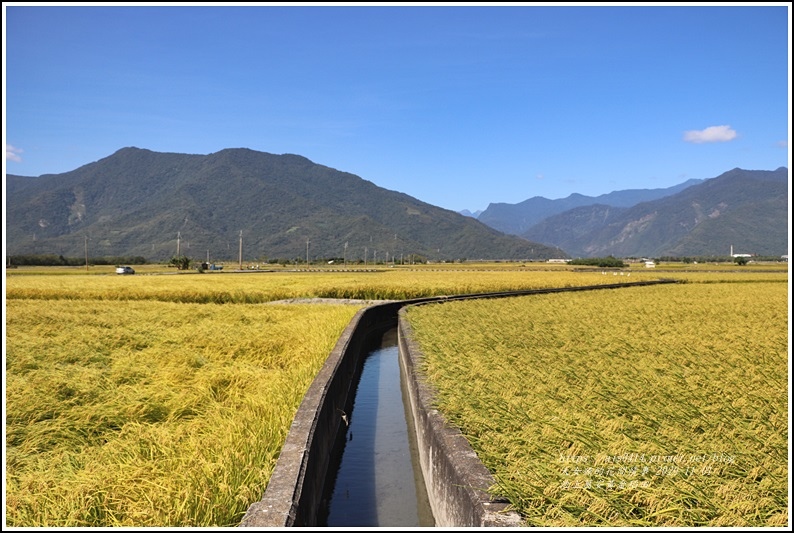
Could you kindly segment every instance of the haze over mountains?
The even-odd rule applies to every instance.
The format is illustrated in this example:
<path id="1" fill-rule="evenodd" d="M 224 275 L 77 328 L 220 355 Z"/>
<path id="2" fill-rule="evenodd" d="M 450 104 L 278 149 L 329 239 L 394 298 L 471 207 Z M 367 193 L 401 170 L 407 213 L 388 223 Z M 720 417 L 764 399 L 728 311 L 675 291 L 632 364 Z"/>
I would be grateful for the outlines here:
<path id="1" fill-rule="evenodd" d="M 384 189 L 359 177 L 311 162 L 299 155 L 276 155 L 245 149 L 228 149 L 207 155 L 160 153 L 137 148 L 123 148 L 110 156 L 62 174 L 31 177 L 7 175 L 7 255 L 52 254 L 81 258 L 87 245 L 91 257 L 139 255 L 151 260 L 166 260 L 178 253 L 210 261 L 238 259 L 240 236 L 245 260 L 342 258 L 347 260 L 394 261 L 415 254 L 433 261 L 465 259 L 503 259 L 534 260 L 567 257 L 564 251 L 500 232 L 469 217 L 425 203 L 402 193 Z"/>
<path id="2" fill-rule="evenodd" d="M 674 194 L 704 180 L 691 179 L 683 183 L 669 188 L 649 189 L 639 189 L 616 191 L 595 197 L 587 196 L 576 193 L 572 194 L 565 198 L 552 200 L 542 197 L 534 197 L 515 204 L 501 203 L 492 203 L 482 212 L 478 215 L 472 215 L 482 222 L 505 233 L 519 235 L 546 218 L 579 207 L 599 204 L 616 207 L 629 207 L 645 201 L 650 201 Z"/>
<path id="3" fill-rule="evenodd" d="M 522 233 L 523 237 L 562 247 L 572 256 L 597 257 L 612 255 L 619 257 L 656 257 L 727 256 L 734 245 L 736 252 L 767 256 L 780 256 L 788 253 L 789 240 L 788 229 L 789 174 L 785 167 L 772 171 L 735 169 L 666 197 L 628 207 L 616 207 L 597 204 L 576 208 L 545 219 Z"/>
<path id="4" fill-rule="evenodd" d="M 292 260 L 342 258 L 347 260 L 390 261 L 415 255 L 434 261 L 466 259 L 540 260 L 571 257 L 642 257 L 727 255 L 732 244 L 737 252 L 780 256 L 788 251 L 788 168 L 771 171 L 734 169 L 710 180 L 691 180 L 667 189 L 617 191 L 594 198 L 576 194 L 556 201 L 537 197 L 515 204 L 492 204 L 476 218 L 433 206 L 399 192 L 387 190 L 359 177 L 311 162 L 298 155 L 276 155 L 245 149 L 228 149 L 207 155 L 160 153 L 137 148 L 123 148 L 110 156 L 70 172 L 32 177 L 6 175 L 7 255 L 50 254 L 81 258 L 87 246 L 92 257 L 137 255 L 152 260 L 165 260 L 179 253 L 198 259 L 237 260 L 241 233 L 245 260 L 287 259 Z"/>
<path id="5" fill-rule="evenodd" d="M 667 189 L 618 191 L 597 197 L 590 197 L 574 194 L 564 199 L 554 200 L 536 197 L 517 204 L 491 204 L 477 219 L 497 229 L 561 248 L 574 257 L 647 257 L 726 256 L 734 244 L 738 251 L 759 255 L 780 256 L 788 252 L 788 169 L 782 167 L 772 171 L 734 169 L 714 178 L 703 180 L 691 180 Z"/>

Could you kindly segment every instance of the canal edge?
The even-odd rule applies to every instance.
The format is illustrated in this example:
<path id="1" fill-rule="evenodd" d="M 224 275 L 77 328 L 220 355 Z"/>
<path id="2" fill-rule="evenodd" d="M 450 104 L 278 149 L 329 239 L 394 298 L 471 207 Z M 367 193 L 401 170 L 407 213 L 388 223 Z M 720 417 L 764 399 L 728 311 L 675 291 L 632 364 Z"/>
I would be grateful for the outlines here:
<path id="1" fill-rule="evenodd" d="M 495 479 L 478 457 L 460 430 L 448 424 L 439 411 L 434 408 L 436 392 L 428 383 L 420 368 L 424 356 L 414 338 L 412 328 L 405 318 L 406 306 L 399 311 L 398 326 L 398 343 L 400 355 L 400 364 L 408 381 L 407 385 L 415 438 L 417 439 L 420 463 L 436 526 L 443 527 L 518 527 L 524 525 L 518 513 L 510 509 L 510 503 L 504 499 L 494 499 L 487 490 L 495 484 Z"/>

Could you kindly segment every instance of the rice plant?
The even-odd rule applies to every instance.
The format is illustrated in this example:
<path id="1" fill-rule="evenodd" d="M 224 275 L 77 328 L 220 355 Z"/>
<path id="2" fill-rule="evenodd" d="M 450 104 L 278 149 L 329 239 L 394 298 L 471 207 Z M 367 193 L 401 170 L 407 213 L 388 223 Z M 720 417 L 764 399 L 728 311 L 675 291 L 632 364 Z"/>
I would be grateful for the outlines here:
<path id="1" fill-rule="evenodd" d="M 261 497 L 300 401 L 341 333 L 358 308 L 354 306 L 264 305 L 212 306 L 163 302 L 72 300 L 11 300 L 7 301 L 6 414 L 6 517 L 8 525 L 39 527 L 124 526 L 235 526 L 249 505 Z"/>
<path id="2" fill-rule="evenodd" d="M 402 299 L 426 296 L 603 284 L 665 277 L 662 272 L 623 272 L 581 271 L 555 266 L 501 264 L 383 269 L 373 272 L 292 272 L 126 276 L 86 275 L 80 270 L 16 269 L 6 277 L 6 517 L 8 525 L 39 527 L 82 526 L 236 526 L 249 504 L 261 496 L 300 400 L 357 306 L 261 305 L 266 302 L 297 298 Z M 480 396 L 478 410 L 487 413 L 477 438 L 518 444 L 504 448 L 483 447 L 480 453 L 508 466 L 499 477 L 502 492 L 514 494 L 516 505 L 560 515 L 553 523 L 581 523 L 579 515 L 610 517 L 614 509 L 601 508 L 615 499 L 604 497 L 581 513 L 574 511 L 584 505 L 574 490 L 544 489 L 553 507 L 525 491 L 524 480 L 541 488 L 549 485 L 542 469 L 559 471 L 551 459 L 559 450 L 533 433 L 504 432 L 505 427 L 522 429 L 538 414 L 506 385 L 498 397 Z M 751 359 L 759 391 L 726 408 L 702 407 L 693 399 L 682 404 L 689 416 L 718 413 L 722 421 L 699 427 L 708 435 L 735 418 L 765 439 L 762 449 L 779 458 L 779 432 L 787 432 L 786 410 L 768 390 L 780 374 L 778 317 L 756 312 L 768 289 L 786 279 L 786 272 L 746 271 L 737 301 L 755 300 L 746 307 L 732 306 L 737 324 L 759 315 L 745 338 L 778 339 L 778 348 L 755 350 Z M 570 347 L 610 326 L 594 322 L 569 330 L 578 332 L 574 339 L 556 336 L 554 326 L 568 319 L 583 320 L 570 310 L 562 315 L 543 314 L 525 317 L 518 330 L 533 336 L 499 334 L 499 323 L 478 333 L 476 350 L 505 354 L 536 346 L 544 357 L 573 361 L 550 374 L 536 373 L 542 362 L 492 360 L 490 368 L 502 367 L 512 384 L 531 377 L 550 401 L 570 401 L 574 394 L 565 383 L 583 379 Z M 601 446 L 599 437 L 583 415 L 568 421 L 555 414 L 543 423 L 544 436 L 565 435 L 569 454 L 584 446 Z M 759 464 L 748 475 L 769 491 L 754 494 L 768 524 L 780 523 L 779 471 Z M 714 293 L 701 294 L 702 309 L 726 307 L 724 288 L 737 277 L 728 273 L 685 272 L 675 276 L 713 284 Z M 644 419 L 630 390 L 611 403 L 617 414 L 604 427 L 627 431 Z M 672 501 L 643 516 L 647 523 L 678 523 L 675 512 L 706 489 L 696 486 L 687 488 L 690 500 Z M 633 350 L 636 336 L 660 335 L 657 324 L 632 327 L 627 338 L 612 338 L 609 348 L 617 354 Z M 549 450 L 528 474 L 517 448 L 537 446 Z M 468 352 L 472 341 L 444 333 L 440 342 L 457 354 Z M 592 405 L 610 395 L 593 380 L 584 382 Z M 473 363 L 454 356 L 443 365 L 462 376 Z M 699 364 L 700 346 L 675 344 L 673 348 Z M 639 315 L 667 300 L 664 292 L 634 311 Z M 641 397 L 654 376 L 641 375 L 634 396 Z M 742 484 L 721 489 L 728 500 L 743 490 Z M 548 295 L 531 301 L 564 301 L 574 295 Z M 697 376 L 689 370 L 677 380 L 698 385 Z M 602 309 L 632 305 L 600 299 Z M 640 433 L 647 447 L 663 437 Z M 535 511 L 526 513 L 531 523 L 545 521 Z M 747 500 L 719 504 L 739 510 Z M 758 411 L 768 418 L 765 426 L 752 417 Z M 712 379 L 700 378 L 714 395 Z M 694 319 L 710 323 L 714 318 L 708 314 Z M 472 413 L 459 416 L 459 420 L 477 420 Z M 501 423 L 496 415 L 511 414 Z M 778 433 L 767 434 L 769 423 Z"/>
<path id="3" fill-rule="evenodd" d="M 337 298 L 371 300 L 401 300 L 420 297 L 616 283 L 659 278 L 650 274 L 644 277 L 638 276 L 603 275 L 599 272 L 577 272 L 569 270 L 454 270 L 383 270 L 371 272 L 271 272 L 236 274 L 215 274 L 128 276 L 67 276 L 63 275 L 11 276 L 6 277 L 6 299 L 66 300 L 148 300 L 185 303 L 229 304 L 252 304 L 299 298 Z"/>
<path id="4" fill-rule="evenodd" d="M 788 522 L 787 283 L 691 283 L 615 290 L 539 295 L 504 300 L 455 302 L 410 309 L 408 316 L 425 357 L 425 370 L 439 393 L 438 406 L 452 424 L 459 426 L 498 482 L 491 490 L 508 498 L 530 526 L 785 526 Z"/>

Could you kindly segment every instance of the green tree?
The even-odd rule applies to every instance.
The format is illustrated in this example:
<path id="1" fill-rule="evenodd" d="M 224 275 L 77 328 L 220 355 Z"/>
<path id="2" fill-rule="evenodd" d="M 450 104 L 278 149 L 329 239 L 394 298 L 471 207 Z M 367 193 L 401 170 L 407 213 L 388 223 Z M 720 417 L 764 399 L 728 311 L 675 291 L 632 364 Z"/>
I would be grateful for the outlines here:
<path id="1" fill-rule="evenodd" d="M 625 263 L 621 260 L 610 255 L 610 256 L 603 258 L 586 258 L 574 259 L 568 263 L 572 265 L 579 265 L 596 266 L 604 268 L 621 268 L 625 267 Z"/>
<path id="2" fill-rule="evenodd" d="M 179 270 L 189 270 L 192 260 L 186 256 L 181 255 L 172 257 L 169 263 L 170 265 L 175 266 Z"/>

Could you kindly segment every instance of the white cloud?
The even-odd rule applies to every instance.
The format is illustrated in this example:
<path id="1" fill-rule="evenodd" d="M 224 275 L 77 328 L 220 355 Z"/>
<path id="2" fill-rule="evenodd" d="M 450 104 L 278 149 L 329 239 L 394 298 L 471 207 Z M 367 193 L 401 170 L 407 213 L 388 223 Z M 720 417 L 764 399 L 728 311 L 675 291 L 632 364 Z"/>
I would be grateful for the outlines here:
<path id="1" fill-rule="evenodd" d="M 737 132 L 728 125 L 706 127 L 704 130 L 689 130 L 684 133 L 684 140 L 687 142 L 697 143 L 718 142 L 727 142 L 732 140 L 737 137 Z"/>
<path id="2" fill-rule="evenodd" d="M 539 172 L 536 176 L 537 181 L 538 180 L 542 180 L 546 178 L 545 177 L 544 174 L 540 173 Z"/>
<path id="3" fill-rule="evenodd" d="M 23 161 L 20 155 L 24 150 L 20 149 L 6 143 L 5 148 L 6 154 L 4 159 L 17 162 Z"/>
<path id="4" fill-rule="evenodd" d="M 783 141 L 778 141 L 777 146 L 784 149 L 788 148 L 789 145 L 787 140 L 781 140 Z"/>

